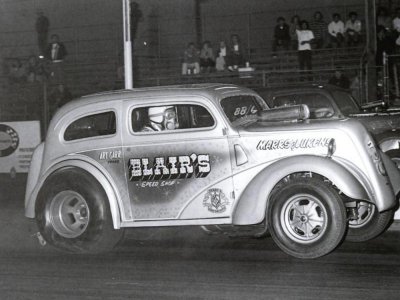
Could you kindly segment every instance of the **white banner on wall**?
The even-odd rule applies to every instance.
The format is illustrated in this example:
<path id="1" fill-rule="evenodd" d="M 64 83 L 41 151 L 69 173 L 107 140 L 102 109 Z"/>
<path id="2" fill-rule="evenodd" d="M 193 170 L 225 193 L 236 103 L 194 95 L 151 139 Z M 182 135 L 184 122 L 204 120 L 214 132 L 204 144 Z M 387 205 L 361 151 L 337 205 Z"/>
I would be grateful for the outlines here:
<path id="1" fill-rule="evenodd" d="M 0 173 L 28 173 L 33 151 L 40 142 L 40 121 L 23 121 L 21 122 L 0 122 Z"/>

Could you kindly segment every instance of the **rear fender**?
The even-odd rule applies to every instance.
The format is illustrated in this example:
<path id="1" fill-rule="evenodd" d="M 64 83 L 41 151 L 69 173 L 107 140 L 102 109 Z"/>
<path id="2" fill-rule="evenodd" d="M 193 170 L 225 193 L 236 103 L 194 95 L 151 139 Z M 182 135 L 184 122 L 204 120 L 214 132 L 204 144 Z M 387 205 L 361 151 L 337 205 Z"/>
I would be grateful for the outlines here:
<path id="1" fill-rule="evenodd" d="M 259 173 L 245 189 L 240 198 L 233 214 L 233 224 L 238 225 L 258 224 L 264 220 L 267 203 L 270 194 L 277 183 L 288 175 L 301 172 L 310 172 L 324 176 L 340 189 L 345 195 L 353 199 L 368 200 L 372 199 L 362 184 L 358 181 L 354 175 L 341 165 L 331 159 L 317 156 L 305 155 L 302 156 L 290 157 L 278 161 L 268 166 Z"/>
<path id="2" fill-rule="evenodd" d="M 45 181 L 48 177 L 56 171 L 65 168 L 70 167 L 74 167 L 82 169 L 90 173 L 102 186 L 108 198 L 111 213 L 113 221 L 113 225 L 115 229 L 120 229 L 121 220 L 120 207 L 118 201 L 118 195 L 116 194 L 116 190 L 113 186 L 110 180 L 96 167 L 88 162 L 81 160 L 74 159 L 72 160 L 67 160 L 57 163 L 47 170 L 41 177 L 39 181 L 30 195 L 27 195 L 25 206 L 25 216 L 29 218 L 35 218 L 35 207 L 37 196 Z"/>

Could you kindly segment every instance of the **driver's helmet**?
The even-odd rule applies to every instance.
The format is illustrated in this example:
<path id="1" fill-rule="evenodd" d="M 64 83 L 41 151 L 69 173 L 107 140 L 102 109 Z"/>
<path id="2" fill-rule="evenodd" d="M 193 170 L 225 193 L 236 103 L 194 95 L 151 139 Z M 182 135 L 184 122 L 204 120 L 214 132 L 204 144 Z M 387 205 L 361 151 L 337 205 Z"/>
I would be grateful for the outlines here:
<path id="1" fill-rule="evenodd" d="M 174 106 L 160 106 L 156 107 L 153 107 L 149 108 L 148 113 L 149 121 L 157 124 L 160 125 L 162 130 L 173 130 L 177 128 L 178 126 L 177 118 L 175 108 Z"/>

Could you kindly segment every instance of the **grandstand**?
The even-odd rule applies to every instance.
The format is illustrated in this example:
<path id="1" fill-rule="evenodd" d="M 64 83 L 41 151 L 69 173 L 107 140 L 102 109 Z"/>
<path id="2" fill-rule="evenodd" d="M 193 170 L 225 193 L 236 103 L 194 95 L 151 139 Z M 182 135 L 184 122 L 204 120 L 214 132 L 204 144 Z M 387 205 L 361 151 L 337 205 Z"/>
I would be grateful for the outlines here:
<path id="1" fill-rule="evenodd" d="M 318 7 L 311 1 L 307 1 L 309 8 L 300 7 L 295 0 L 291 9 L 277 6 L 275 10 L 265 6 L 264 1 L 254 0 L 249 11 L 243 12 L 243 3 L 229 10 L 216 12 L 213 1 L 207 1 L 204 6 L 203 37 L 214 41 L 214 46 L 221 37 L 225 39 L 233 32 L 238 33 L 246 45 L 247 59 L 255 71 L 245 74 L 226 71 L 188 76 L 180 76 L 182 48 L 187 42 L 195 39 L 193 24 L 193 19 L 186 10 L 193 7 L 181 7 L 182 16 L 176 14 L 173 6 L 169 9 L 146 7 L 146 1 L 138 1 L 144 11 L 145 18 L 135 41 L 134 64 L 134 87 L 145 86 L 203 82 L 230 82 L 254 87 L 259 86 L 272 86 L 282 84 L 296 84 L 305 80 L 298 68 L 297 51 L 280 52 L 277 58 L 273 57 L 271 51 L 272 30 L 277 15 L 290 16 L 297 13 L 309 17 L 317 10 L 323 11 L 328 22 L 330 13 L 339 11 L 344 17 L 349 11 L 356 10 L 363 16 L 363 1 L 356 0 L 339 3 L 333 0 L 331 6 Z M 64 62 L 64 83 L 75 96 L 106 90 L 123 88 L 123 81 L 118 75 L 118 70 L 121 66 L 122 38 L 121 18 L 111 22 L 103 11 L 103 23 L 98 16 L 93 24 L 82 24 L 78 21 L 76 26 L 54 26 L 51 31 L 59 33 L 67 47 L 69 55 Z M 49 81 L 29 84 L 21 83 L 10 83 L 5 73 L 0 79 L 1 94 L 0 99 L 0 121 L 16 120 L 45 119 L 50 94 L 55 82 Z M 332 48 L 313 51 L 313 68 L 311 80 L 325 82 L 332 76 L 334 69 L 339 66 L 350 76 L 361 71 L 363 61 L 364 45 L 354 48 Z M 16 56 L 24 62 L 35 47 L 35 32 L 32 30 L 8 31 L 0 33 L 5 43 L 1 45 L 4 59 Z M 115 18 L 121 6 L 113 7 L 108 1 L 106 9 L 112 10 L 111 15 Z M 17 37 L 18 44 L 12 37 Z M 178 3 L 183 1 L 172 1 Z"/>

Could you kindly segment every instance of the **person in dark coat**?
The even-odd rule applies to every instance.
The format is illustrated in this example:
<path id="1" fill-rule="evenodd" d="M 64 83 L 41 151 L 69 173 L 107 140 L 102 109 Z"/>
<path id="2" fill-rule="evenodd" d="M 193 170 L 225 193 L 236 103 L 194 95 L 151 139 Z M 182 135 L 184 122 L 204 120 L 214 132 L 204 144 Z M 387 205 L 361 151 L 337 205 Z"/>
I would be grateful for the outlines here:
<path id="1" fill-rule="evenodd" d="M 350 87 L 350 80 L 344 75 L 340 69 L 337 69 L 335 72 L 334 76 L 329 80 L 329 84 L 337 86 L 345 89 L 349 89 Z"/>
<path id="2" fill-rule="evenodd" d="M 63 43 L 59 41 L 59 37 L 56 33 L 51 36 L 51 41 L 46 50 L 46 52 L 45 57 L 51 61 L 54 62 L 62 61 L 65 57 L 67 55 L 67 51 Z"/>
<path id="3" fill-rule="evenodd" d="M 282 49 L 287 51 L 289 49 L 290 41 L 290 36 L 289 27 L 284 18 L 282 17 L 278 17 L 277 21 L 277 25 L 275 26 L 274 33 L 274 39 L 272 48 L 274 55 L 278 48 Z"/>

